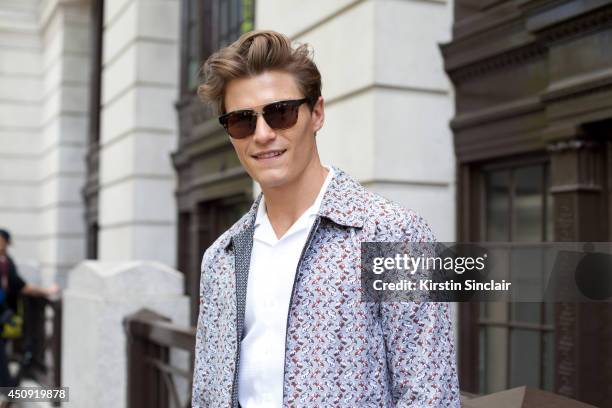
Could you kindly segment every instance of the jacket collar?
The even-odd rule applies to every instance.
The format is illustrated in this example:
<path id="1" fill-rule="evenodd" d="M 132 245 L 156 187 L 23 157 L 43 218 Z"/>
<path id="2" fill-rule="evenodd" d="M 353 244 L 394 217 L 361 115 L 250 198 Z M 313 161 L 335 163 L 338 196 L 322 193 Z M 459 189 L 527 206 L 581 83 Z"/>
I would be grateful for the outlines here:
<path id="1" fill-rule="evenodd" d="M 324 193 L 318 215 L 327 218 L 337 224 L 342 226 L 362 228 L 363 227 L 366 215 L 364 205 L 364 198 L 365 190 L 354 178 L 335 166 L 332 166 L 334 173 L 333 177 Z M 250 209 L 230 230 L 222 243 L 222 247 L 226 249 L 235 237 L 243 232 L 248 228 L 253 228 L 254 226 L 258 207 L 264 194 L 260 193 L 253 203 Z"/>

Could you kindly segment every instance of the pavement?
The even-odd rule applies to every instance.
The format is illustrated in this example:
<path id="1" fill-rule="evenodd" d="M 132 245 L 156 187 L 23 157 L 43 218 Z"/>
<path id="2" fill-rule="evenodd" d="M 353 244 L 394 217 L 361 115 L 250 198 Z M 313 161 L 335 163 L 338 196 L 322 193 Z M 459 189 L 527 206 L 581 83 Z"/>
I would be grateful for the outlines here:
<path id="1" fill-rule="evenodd" d="M 52 408 L 53 406 L 51 402 L 21 402 L 17 403 L 14 403 L 8 407 L 15 408 Z M 41 385 L 35 381 L 27 378 L 22 380 L 19 386 L 22 387 L 40 387 Z M 3 402 L 7 401 L 7 397 L 1 394 L 0 395 L 0 408 Z M 14 371 L 16 371 L 16 367 L 9 367 L 9 369 L 14 375 Z"/>

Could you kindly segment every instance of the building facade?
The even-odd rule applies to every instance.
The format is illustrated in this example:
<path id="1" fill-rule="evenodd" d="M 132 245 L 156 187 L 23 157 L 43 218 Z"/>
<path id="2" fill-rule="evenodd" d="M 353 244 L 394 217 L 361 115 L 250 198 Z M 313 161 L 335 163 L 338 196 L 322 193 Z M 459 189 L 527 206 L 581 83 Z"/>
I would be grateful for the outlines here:
<path id="1" fill-rule="evenodd" d="M 196 96 L 200 65 L 208 55 L 252 29 L 267 28 L 281 31 L 297 42 L 310 42 L 323 79 L 323 93 L 326 103 L 326 124 L 317 136 L 323 163 L 337 165 L 360 180 L 366 187 L 419 212 L 428 220 L 440 241 L 452 241 L 455 236 L 455 162 L 452 134 L 447 124 L 454 114 L 453 92 L 437 45 L 451 40 L 453 4 L 450 0 L 362 0 L 316 1 L 247 0 L 5 0 L 0 3 L 0 226 L 10 229 L 15 237 L 12 252 L 16 258 L 39 261 L 44 282 L 64 282 L 68 271 L 85 258 L 115 262 L 140 259 L 160 261 L 184 273 L 194 324 L 197 311 L 201 255 L 211 242 L 248 209 L 259 190 L 241 167 L 230 141 L 210 111 Z"/>
<path id="2" fill-rule="evenodd" d="M 424 215 L 440 241 L 611 241 L 612 147 L 612 6 L 610 1 L 538 0 L 340 0 L 336 1 L 224 0 L 5 0 L 0 3 L 0 225 L 14 232 L 14 257 L 39 263 L 43 283 L 62 282 L 73 265 L 87 258 L 114 261 L 141 259 L 160 261 L 183 272 L 191 304 L 191 323 L 196 319 L 201 255 L 211 242 L 248 209 L 259 190 L 240 166 L 230 142 L 207 106 L 196 95 L 201 64 L 208 55 L 252 29 L 269 28 L 284 32 L 295 41 L 311 43 L 322 76 L 327 121 L 316 137 L 323 162 L 337 165 L 358 178 L 365 186 Z M 474 393 L 489 393 L 525 384 L 601 406 L 612 405 L 612 312 L 608 306 L 586 304 L 461 305 L 458 338 L 461 388 Z"/>
<path id="3" fill-rule="evenodd" d="M 78 2 L 23 0 L 1 2 L 0 12 L 0 224 L 12 231 L 14 236 L 13 254 L 18 258 L 38 261 L 43 283 L 55 281 L 63 282 L 67 271 L 84 257 L 85 235 L 83 216 L 84 205 L 81 194 L 86 174 L 84 156 L 87 146 L 87 101 L 89 86 L 88 74 L 90 55 L 89 4 Z"/>
<path id="4" fill-rule="evenodd" d="M 458 166 L 458 239 L 462 241 L 500 241 L 523 242 L 561 241 L 578 242 L 610 242 L 612 238 L 612 50 L 612 1 L 550 1 L 546 0 L 492 1 L 457 0 L 452 41 L 442 47 L 447 72 L 454 83 L 456 114 L 451 123 Z M 460 314 L 460 370 L 462 389 L 472 392 L 489 393 L 524 384 L 551 391 L 599 406 L 612 406 L 612 345 L 610 304 L 576 303 L 541 304 L 517 303 L 513 304 L 463 305 Z"/>
<path id="5" fill-rule="evenodd" d="M 241 167 L 226 135 L 196 93 L 201 63 L 213 51 L 255 28 L 271 28 L 285 33 L 295 41 L 311 43 L 322 77 L 327 109 L 327 122 L 317 138 L 324 162 L 337 165 L 357 177 L 365 186 L 420 212 L 431 223 L 439 239 L 450 240 L 454 238 L 454 159 L 451 134 L 446 124 L 452 115 L 452 92 L 436 44 L 450 40 L 451 3 L 440 1 L 353 1 L 306 3 L 294 1 L 114 0 L 14 0 L 1 3 L 2 87 L 0 121 L 0 215 L 3 225 L 15 233 L 15 256 L 39 261 L 47 280 L 62 279 L 67 271 L 85 257 L 103 260 L 153 259 L 176 267 L 188 276 L 188 292 L 196 300 L 201 256 L 208 245 L 249 207 L 258 189 Z"/>
<path id="6" fill-rule="evenodd" d="M 188 271 L 188 289 L 193 299 L 197 298 L 201 251 L 248 209 L 254 196 L 259 190 L 242 168 L 226 135 L 196 95 L 197 73 L 201 63 L 212 51 L 234 40 L 244 31 L 254 28 L 268 28 L 283 32 L 295 41 L 310 43 L 314 50 L 314 58 L 323 76 L 323 95 L 326 101 L 326 123 L 316 137 L 323 162 L 335 164 L 354 175 L 367 187 L 418 211 L 430 221 L 440 239 L 452 240 L 454 236 L 454 161 L 450 132 L 446 124 L 452 114 L 451 91 L 436 44 L 450 37 L 451 3 L 435 1 L 349 1 L 329 2 L 269 1 L 188 1 L 183 3 L 183 44 L 181 56 L 181 97 L 177 104 L 179 120 L 179 146 L 173 157 L 178 176 L 178 235 L 179 269 Z M 193 314 L 198 306 L 193 303 Z"/>

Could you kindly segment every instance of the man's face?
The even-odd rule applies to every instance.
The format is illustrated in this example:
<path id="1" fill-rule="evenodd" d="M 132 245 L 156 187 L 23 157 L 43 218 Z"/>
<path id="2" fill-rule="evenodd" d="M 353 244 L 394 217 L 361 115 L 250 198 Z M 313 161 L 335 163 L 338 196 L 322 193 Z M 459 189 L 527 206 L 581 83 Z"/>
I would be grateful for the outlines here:
<path id="1" fill-rule="evenodd" d="M 260 114 L 257 118 L 257 125 L 254 133 L 242 139 L 230 138 L 240 161 L 250 176 L 260 184 L 262 188 L 270 188 L 279 187 L 298 178 L 308 166 L 317 163 L 318 157 L 314 133 L 322 127 L 324 117 L 322 96 L 311 111 L 306 103 L 300 105 L 297 123 L 289 129 L 277 130 L 271 129 Z M 267 71 L 256 76 L 232 80 L 227 85 L 225 95 L 225 106 L 226 112 L 242 109 L 254 108 L 260 113 L 262 105 L 281 100 L 300 99 L 304 97 L 291 74 L 279 71 Z M 283 151 L 280 156 L 269 158 L 258 158 L 257 155 L 267 151 Z"/>

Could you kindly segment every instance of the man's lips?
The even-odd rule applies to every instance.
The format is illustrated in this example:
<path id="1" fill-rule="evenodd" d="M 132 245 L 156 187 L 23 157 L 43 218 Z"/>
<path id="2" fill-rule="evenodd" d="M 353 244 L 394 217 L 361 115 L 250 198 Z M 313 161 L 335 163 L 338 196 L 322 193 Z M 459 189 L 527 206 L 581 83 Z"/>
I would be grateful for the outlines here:
<path id="1" fill-rule="evenodd" d="M 258 160 L 263 160 L 275 158 L 280 157 L 285 151 L 286 153 L 286 149 L 279 149 L 275 150 L 268 150 L 256 153 L 250 156 Z"/>

